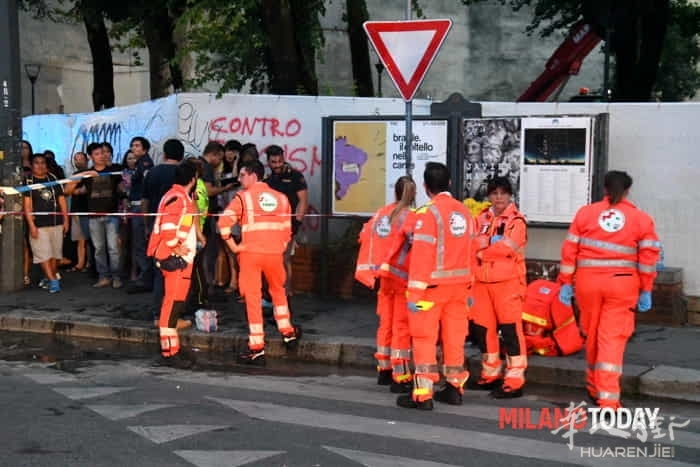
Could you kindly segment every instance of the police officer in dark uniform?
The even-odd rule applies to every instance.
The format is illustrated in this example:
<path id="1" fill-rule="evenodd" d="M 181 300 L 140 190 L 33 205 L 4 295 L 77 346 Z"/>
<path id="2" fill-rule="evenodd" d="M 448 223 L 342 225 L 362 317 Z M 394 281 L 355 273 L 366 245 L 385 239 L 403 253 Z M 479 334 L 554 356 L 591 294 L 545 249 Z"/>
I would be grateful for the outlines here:
<path id="1" fill-rule="evenodd" d="M 153 286 L 153 266 L 151 258 L 146 256 L 146 250 L 147 244 L 145 218 L 137 215 L 131 217 L 131 226 L 133 257 L 139 271 L 137 279 L 127 288 L 128 293 L 149 292 Z M 130 213 L 142 213 L 141 204 L 145 178 L 149 170 L 153 168 L 154 164 L 148 152 L 150 148 L 150 142 L 144 137 L 138 136 L 131 139 L 130 146 L 131 153 L 137 158 L 134 174 L 131 179 L 131 188 L 129 192 L 128 203 Z"/>
<path id="2" fill-rule="evenodd" d="M 290 203 L 292 212 L 292 241 L 290 241 L 284 256 L 287 273 L 287 283 L 286 285 L 287 293 L 290 294 L 291 288 L 291 258 L 294 253 L 295 243 L 294 239 L 298 231 L 302 224 L 304 216 L 308 208 L 308 187 L 303 174 L 299 171 L 293 168 L 285 161 L 283 148 L 274 144 L 266 148 L 267 162 L 271 172 L 264 180 L 270 187 L 286 195 Z"/>

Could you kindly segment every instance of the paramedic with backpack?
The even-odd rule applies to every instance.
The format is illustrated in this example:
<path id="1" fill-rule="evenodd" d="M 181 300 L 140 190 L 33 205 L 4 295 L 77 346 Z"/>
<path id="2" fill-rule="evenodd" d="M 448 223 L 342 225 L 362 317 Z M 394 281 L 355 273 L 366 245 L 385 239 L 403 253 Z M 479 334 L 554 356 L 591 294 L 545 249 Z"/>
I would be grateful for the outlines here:
<path id="1" fill-rule="evenodd" d="M 661 246 L 655 228 L 653 219 L 626 199 L 633 181 L 627 173 L 619 171 L 609 171 L 604 178 L 605 199 L 580 208 L 571 225 L 563 245 L 559 281 L 562 285 L 559 296 L 562 302 L 570 305 L 574 293 L 580 312 L 581 328 L 586 337 L 586 358 L 587 362 L 586 383 L 589 395 L 602 408 L 620 408 L 620 384 L 625 346 L 635 327 L 635 309 L 644 312 L 651 308 L 651 296 Z"/>
<path id="2" fill-rule="evenodd" d="M 493 390 L 491 395 L 496 398 L 511 398 L 520 397 L 525 383 L 525 372 L 527 365 L 527 355 L 525 339 L 523 333 L 522 315 L 526 286 L 525 250 L 527 239 L 526 221 L 512 200 L 513 190 L 509 178 L 497 177 L 488 182 L 487 191 L 491 207 L 484 210 L 477 219 L 477 234 L 474 240 L 475 262 L 475 278 L 470 329 L 472 340 L 480 349 L 482 356 L 482 370 L 478 380 L 470 380 L 467 388 Z M 506 370 L 503 376 L 500 354 L 499 330 L 502 337 L 506 360 Z"/>

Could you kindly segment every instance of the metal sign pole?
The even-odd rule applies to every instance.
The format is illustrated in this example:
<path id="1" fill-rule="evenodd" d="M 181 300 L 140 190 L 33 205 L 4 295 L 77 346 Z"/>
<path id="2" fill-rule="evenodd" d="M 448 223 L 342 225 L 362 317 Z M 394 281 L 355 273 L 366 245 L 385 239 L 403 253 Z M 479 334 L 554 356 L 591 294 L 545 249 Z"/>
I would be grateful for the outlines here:
<path id="1" fill-rule="evenodd" d="M 413 168 L 412 167 L 412 142 L 413 138 L 412 131 L 412 100 L 406 101 L 405 110 L 405 130 L 406 135 L 405 142 L 405 152 L 406 174 L 410 177 L 412 177 Z M 406 19 L 411 21 L 412 13 L 412 0 L 406 0 Z"/>

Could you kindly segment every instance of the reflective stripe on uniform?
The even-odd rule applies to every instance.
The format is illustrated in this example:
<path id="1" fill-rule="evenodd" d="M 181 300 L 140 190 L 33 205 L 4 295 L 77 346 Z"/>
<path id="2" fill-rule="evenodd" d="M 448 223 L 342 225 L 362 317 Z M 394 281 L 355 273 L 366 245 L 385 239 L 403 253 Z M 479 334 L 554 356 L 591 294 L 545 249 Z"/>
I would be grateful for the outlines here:
<path id="1" fill-rule="evenodd" d="M 577 260 L 577 267 L 620 267 L 637 268 L 637 263 L 633 261 L 625 260 L 614 260 L 592 259 L 586 259 L 582 260 Z"/>
<path id="2" fill-rule="evenodd" d="M 656 266 L 654 265 L 647 265 L 639 264 L 638 266 L 638 270 L 643 273 L 652 273 L 656 272 Z"/>
<path id="3" fill-rule="evenodd" d="M 425 242 L 430 244 L 434 244 L 437 243 L 437 239 L 434 236 L 426 234 L 414 234 L 413 239 L 414 241 Z"/>
<path id="4" fill-rule="evenodd" d="M 391 352 L 391 358 L 394 359 L 410 359 L 411 357 L 411 351 L 408 349 L 392 349 Z"/>
<path id="5" fill-rule="evenodd" d="M 580 238 L 580 244 L 583 245 L 621 253 L 626 254 L 632 255 L 637 254 L 637 248 L 624 245 L 616 243 L 587 238 Z"/>
<path id="6" fill-rule="evenodd" d="M 602 391 L 597 394 L 599 400 L 611 400 L 615 401 L 619 400 L 620 396 L 620 394 L 611 392 Z"/>
<path id="7" fill-rule="evenodd" d="M 470 269 L 464 268 L 465 269 L 443 270 L 438 270 L 431 273 L 431 278 L 436 279 L 467 275 L 470 273 Z"/>
<path id="8" fill-rule="evenodd" d="M 569 232 L 566 236 L 565 240 L 568 241 L 575 243 L 579 243 L 580 239 L 580 237 L 570 233 Z"/>
<path id="9" fill-rule="evenodd" d="M 409 280 L 407 284 L 407 288 L 412 289 L 427 289 L 428 285 L 430 285 L 426 282 L 413 280 Z"/>
<path id="10" fill-rule="evenodd" d="M 240 227 L 242 232 L 248 232 L 265 230 L 266 231 L 277 230 L 282 231 L 287 228 L 286 223 L 277 221 L 279 222 L 260 222 L 252 224 L 246 224 Z"/>
<path id="11" fill-rule="evenodd" d="M 594 365 L 594 370 L 598 370 L 611 372 L 615 373 L 622 374 L 623 371 L 622 366 L 604 362 L 599 362 Z"/>
<path id="12" fill-rule="evenodd" d="M 392 266 L 388 266 L 388 271 L 400 278 L 406 280 L 408 277 L 408 273 Z"/>
<path id="13" fill-rule="evenodd" d="M 638 247 L 640 248 L 644 248 L 655 247 L 660 249 L 662 247 L 662 243 L 660 241 L 652 240 L 643 240 L 638 242 Z"/>

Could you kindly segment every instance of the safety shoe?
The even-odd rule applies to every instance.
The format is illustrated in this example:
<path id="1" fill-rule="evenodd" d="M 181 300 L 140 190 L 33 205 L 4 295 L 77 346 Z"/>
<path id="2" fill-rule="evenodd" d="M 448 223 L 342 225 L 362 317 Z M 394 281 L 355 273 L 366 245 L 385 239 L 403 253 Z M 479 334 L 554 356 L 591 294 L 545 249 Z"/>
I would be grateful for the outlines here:
<path id="1" fill-rule="evenodd" d="M 164 357 L 163 355 L 158 363 L 159 366 L 166 366 L 178 369 L 188 369 L 192 368 L 196 364 L 196 360 L 193 354 L 180 350 L 178 353 L 170 357 Z"/>
<path id="2" fill-rule="evenodd" d="M 424 401 L 417 402 L 413 400 L 411 395 L 402 395 L 397 398 L 396 402 L 399 407 L 408 408 L 415 408 L 421 410 L 433 410 L 434 406 L 433 399 L 428 399 Z"/>
<path id="3" fill-rule="evenodd" d="M 384 385 L 382 386 L 390 385 L 393 381 L 392 375 L 393 371 L 391 370 L 381 370 L 378 372 L 377 385 Z"/>
<path id="4" fill-rule="evenodd" d="M 252 365 L 265 366 L 266 362 L 265 357 L 265 353 L 264 349 L 259 350 L 255 351 L 250 349 L 245 352 L 238 355 L 237 359 L 237 363 L 242 364 L 248 365 Z"/>
<path id="5" fill-rule="evenodd" d="M 283 335 L 283 341 L 288 352 L 289 351 L 293 351 L 297 349 L 299 341 L 303 335 L 301 327 L 298 325 L 294 325 L 294 333 L 285 335 Z"/>
<path id="6" fill-rule="evenodd" d="M 500 386 L 492 391 L 490 395 L 496 399 L 509 399 L 522 397 L 523 393 L 522 387 L 517 389 L 513 389 L 507 386 Z"/>
<path id="7" fill-rule="evenodd" d="M 448 383 L 442 390 L 436 391 L 433 395 L 434 400 L 440 402 L 446 403 L 450 405 L 462 405 L 463 401 L 462 395 L 456 387 Z"/>
<path id="8" fill-rule="evenodd" d="M 470 377 L 466 384 L 466 389 L 471 390 L 491 391 L 502 385 L 502 379 L 497 379 L 489 382 L 485 382 L 479 379 Z"/>
<path id="9" fill-rule="evenodd" d="M 398 394 L 410 394 L 413 389 L 413 384 L 410 382 L 400 383 L 392 381 L 390 385 L 390 392 Z"/>

